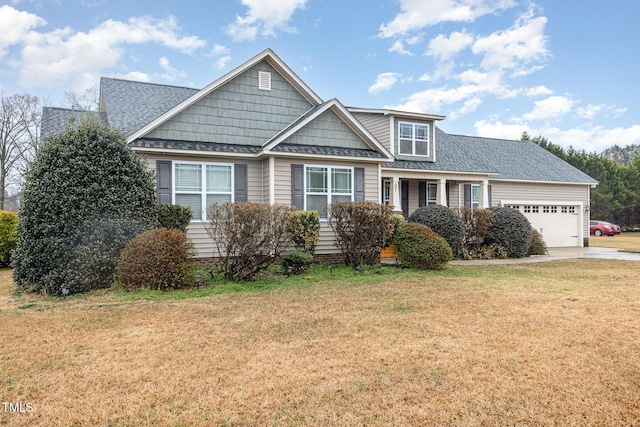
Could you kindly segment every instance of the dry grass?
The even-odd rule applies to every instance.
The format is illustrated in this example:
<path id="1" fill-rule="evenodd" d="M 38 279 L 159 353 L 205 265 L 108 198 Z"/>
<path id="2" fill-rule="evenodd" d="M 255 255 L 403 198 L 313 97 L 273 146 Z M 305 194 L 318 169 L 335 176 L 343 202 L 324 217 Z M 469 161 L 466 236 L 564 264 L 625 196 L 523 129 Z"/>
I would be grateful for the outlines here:
<path id="1" fill-rule="evenodd" d="M 590 245 L 592 246 L 612 248 L 619 248 L 627 251 L 636 252 L 640 252 L 640 233 L 634 232 L 626 232 L 615 236 L 590 236 Z"/>
<path id="2" fill-rule="evenodd" d="M 237 293 L 195 299 L 155 302 L 119 299 L 111 293 L 98 293 L 65 301 L 14 294 L 9 271 L 0 272 L 0 389 L 2 402 L 34 403 L 36 410 L 27 414 L 0 412 L 0 424 L 13 426 L 90 425 L 112 426 L 273 425 L 524 425 L 640 425 L 640 263 L 604 260 L 575 260 L 523 265 L 475 267 L 449 267 L 445 272 L 419 273 L 390 269 L 371 277 L 370 284 L 355 283 L 338 274 L 318 283 L 261 293 Z"/>

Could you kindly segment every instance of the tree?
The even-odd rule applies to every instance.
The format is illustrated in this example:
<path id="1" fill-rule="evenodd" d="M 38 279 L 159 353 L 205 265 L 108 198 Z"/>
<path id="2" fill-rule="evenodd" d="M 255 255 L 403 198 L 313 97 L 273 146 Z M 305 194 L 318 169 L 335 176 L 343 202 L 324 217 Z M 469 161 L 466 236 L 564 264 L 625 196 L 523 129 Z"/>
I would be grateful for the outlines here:
<path id="1" fill-rule="evenodd" d="M 1 89 L 0 92 L 0 208 L 5 209 L 5 195 L 11 184 L 16 184 L 19 180 L 18 175 L 25 170 L 28 163 L 33 157 L 38 148 L 38 137 L 41 119 L 41 110 L 40 101 L 37 97 L 26 94 L 17 94 L 6 97 Z"/>
<path id="2" fill-rule="evenodd" d="M 14 280 L 20 289 L 58 295 L 80 292 L 111 285 L 120 254 L 127 242 L 138 233 L 155 225 L 156 220 L 155 185 L 152 175 L 127 143 L 124 134 L 88 115 L 77 124 L 71 124 L 65 133 L 51 136 L 38 152 L 26 175 L 18 231 L 17 247 L 13 257 Z"/>

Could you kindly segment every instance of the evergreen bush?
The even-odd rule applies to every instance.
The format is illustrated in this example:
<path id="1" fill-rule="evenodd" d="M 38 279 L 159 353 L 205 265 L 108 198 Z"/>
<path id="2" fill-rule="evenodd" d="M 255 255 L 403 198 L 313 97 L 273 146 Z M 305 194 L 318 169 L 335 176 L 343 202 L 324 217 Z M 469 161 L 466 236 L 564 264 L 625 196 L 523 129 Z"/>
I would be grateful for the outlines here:
<path id="1" fill-rule="evenodd" d="M 116 257 L 92 258 L 108 264 L 90 267 L 91 259 L 78 260 L 81 253 L 98 254 L 103 251 L 109 251 L 113 241 L 95 236 L 87 237 L 87 230 L 91 223 L 102 224 L 107 230 L 112 221 L 135 224 L 142 229 L 152 228 L 157 223 L 155 181 L 143 162 L 132 150 L 123 134 L 94 118 L 86 117 L 77 124 L 71 123 L 67 132 L 52 136 L 38 151 L 26 174 L 17 233 L 17 246 L 13 257 L 14 281 L 22 291 L 44 292 L 54 295 L 62 295 L 92 288 L 85 280 L 81 280 L 79 268 L 115 273 Z M 118 248 L 124 247 L 132 233 L 118 233 Z M 106 279 L 97 285 L 104 286 Z"/>
<path id="2" fill-rule="evenodd" d="M 454 257 L 459 258 L 463 255 L 463 246 L 465 235 L 463 224 L 459 213 L 454 210 L 442 205 L 427 205 L 416 210 L 408 219 L 409 222 L 413 222 L 425 225 L 444 238 L 448 243 L 453 253 Z"/>
<path id="3" fill-rule="evenodd" d="M 451 260 L 453 256 L 451 248 L 445 239 L 426 226 L 414 222 L 401 225 L 396 233 L 394 243 L 402 266 L 413 268 L 428 270 L 443 269 L 447 262 Z"/>
<path id="4" fill-rule="evenodd" d="M 289 251 L 282 255 L 282 262 L 281 264 L 283 273 L 287 275 L 295 275 L 304 273 L 310 268 L 313 263 L 313 256 L 308 252 L 297 249 L 295 250 Z"/>
<path id="5" fill-rule="evenodd" d="M 546 255 L 546 244 L 541 233 L 539 233 L 536 229 L 532 229 L 532 234 L 531 243 L 528 251 L 528 255 Z"/>
<path id="6" fill-rule="evenodd" d="M 17 237 L 17 228 L 18 218 L 15 213 L 7 211 L 0 211 L 0 266 L 6 266 L 10 264 L 11 256 L 16 247 Z"/>
<path id="7" fill-rule="evenodd" d="M 156 204 L 157 216 L 157 228 L 164 228 L 180 230 L 185 233 L 187 232 L 187 228 L 192 218 L 191 208 L 187 206 L 174 205 L 168 204 Z"/>
<path id="8" fill-rule="evenodd" d="M 287 219 L 287 230 L 291 235 L 291 240 L 295 248 L 313 255 L 315 254 L 315 249 L 319 239 L 320 228 L 319 215 L 317 211 L 293 211 Z"/>
<path id="9" fill-rule="evenodd" d="M 120 262 L 117 268 L 117 279 L 120 286 L 127 290 L 144 289 L 160 290 L 164 291 L 192 287 L 195 283 L 193 269 L 193 258 L 195 254 L 192 243 L 185 233 L 175 229 L 159 228 L 147 231 L 130 240 L 122 253 Z"/>
<path id="10" fill-rule="evenodd" d="M 527 218 L 519 210 L 502 207 L 493 209 L 494 214 L 492 223 L 488 231 L 488 237 L 491 242 L 495 242 L 504 247 L 509 258 L 518 258 L 527 256 L 530 248 L 532 236 L 532 228 Z"/>

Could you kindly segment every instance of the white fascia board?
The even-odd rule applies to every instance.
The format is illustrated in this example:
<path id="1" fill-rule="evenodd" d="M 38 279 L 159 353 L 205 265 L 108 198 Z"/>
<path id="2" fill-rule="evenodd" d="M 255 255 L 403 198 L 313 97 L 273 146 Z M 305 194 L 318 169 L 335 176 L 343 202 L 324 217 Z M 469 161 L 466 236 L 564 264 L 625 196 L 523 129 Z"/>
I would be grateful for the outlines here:
<path id="1" fill-rule="evenodd" d="M 467 175 L 471 176 L 482 177 L 482 179 L 492 179 L 488 176 L 497 172 L 473 172 L 457 171 L 435 170 L 415 169 L 403 168 L 399 168 L 383 167 L 383 172 L 387 171 L 396 172 L 408 172 L 415 173 L 436 174 L 446 174 Z"/>
<path id="2" fill-rule="evenodd" d="M 187 108 L 205 97 L 226 83 L 254 66 L 262 60 L 266 60 L 283 75 L 284 78 L 291 82 L 295 82 L 295 88 L 302 92 L 300 93 L 311 102 L 315 102 L 318 106 L 322 101 L 285 63 L 269 48 L 208 85 L 187 99 L 143 127 L 128 137 L 128 142 L 132 142 L 140 138 L 186 109 Z"/>
<path id="3" fill-rule="evenodd" d="M 444 120 L 446 116 L 404 111 L 387 109 L 359 108 L 351 107 L 347 107 L 348 110 L 353 113 L 365 113 L 374 114 L 391 115 L 399 117 L 416 118 L 414 119 L 430 120 L 439 121 Z"/>
<path id="4" fill-rule="evenodd" d="M 545 184 L 568 185 L 585 186 L 589 186 L 594 189 L 598 183 L 581 182 L 573 182 L 551 181 L 543 181 L 527 180 L 507 179 L 503 179 L 499 178 L 489 177 L 490 181 L 503 182 L 528 183 L 531 184 Z"/>

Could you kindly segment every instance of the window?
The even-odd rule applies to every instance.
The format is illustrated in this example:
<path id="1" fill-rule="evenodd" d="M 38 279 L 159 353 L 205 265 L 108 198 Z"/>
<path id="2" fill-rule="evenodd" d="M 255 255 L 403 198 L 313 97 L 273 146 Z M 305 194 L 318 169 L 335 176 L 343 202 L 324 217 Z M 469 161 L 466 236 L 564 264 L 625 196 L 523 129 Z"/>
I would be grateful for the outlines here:
<path id="1" fill-rule="evenodd" d="M 388 205 L 386 206 L 390 205 L 391 189 L 391 182 L 390 180 L 386 180 L 384 181 L 383 182 L 383 204 Z"/>
<path id="2" fill-rule="evenodd" d="M 531 206 L 529 205 L 525 205 L 524 208 L 524 213 L 531 213 Z"/>
<path id="3" fill-rule="evenodd" d="M 576 209 L 575 206 L 570 206 L 568 207 L 569 211 L 570 214 L 574 214 L 576 213 Z"/>
<path id="4" fill-rule="evenodd" d="M 561 209 L 561 213 L 566 214 L 568 211 L 568 207 L 566 206 L 562 206 Z"/>
<path id="5" fill-rule="evenodd" d="M 471 207 L 474 208 L 478 208 L 479 206 L 480 190 L 480 185 L 478 184 L 472 184 L 471 187 Z"/>
<path id="6" fill-rule="evenodd" d="M 215 203 L 223 203 L 232 201 L 232 165 L 222 164 L 200 163 L 174 163 L 174 174 L 175 178 L 174 191 L 174 203 L 178 205 L 189 206 L 192 211 L 192 220 L 202 220 L 205 216 L 205 212 L 207 207 Z"/>
<path id="7" fill-rule="evenodd" d="M 557 213 L 557 206 L 551 206 L 551 213 Z"/>
<path id="8" fill-rule="evenodd" d="M 327 218 L 327 208 L 332 202 L 341 201 L 353 201 L 353 168 L 348 168 L 321 166 L 305 166 L 305 210 L 317 210 L 322 218 Z"/>
<path id="9" fill-rule="evenodd" d="M 423 124 L 404 122 L 399 122 L 398 127 L 399 154 L 422 156 L 429 156 L 429 124 Z"/>
<path id="10" fill-rule="evenodd" d="M 519 210 L 520 208 L 520 206 L 518 205 L 505 205 L 506 208 L 510 208 L 512 209 Z"/>
<path id="11" fill-rule="evenodd" d="M 550 206 L 543 206 L 543 213 L 550 213 Z"/>
<path id="12" fill-rule="evenodd" d="M 539 206 L 532 206 L 532 213 L 539 213 Z"/>
<path id="13" fill-rule="evenodd" d="M 437 184 L 433 183 L 427 183 L 426 192 L 426 201 L 427 205 L 433 205 L 437 204 Z"/>

